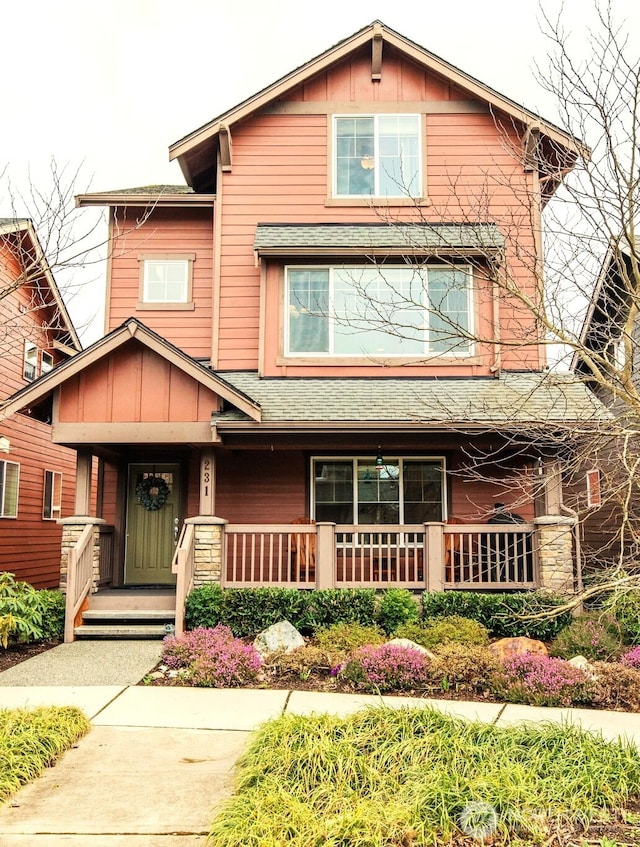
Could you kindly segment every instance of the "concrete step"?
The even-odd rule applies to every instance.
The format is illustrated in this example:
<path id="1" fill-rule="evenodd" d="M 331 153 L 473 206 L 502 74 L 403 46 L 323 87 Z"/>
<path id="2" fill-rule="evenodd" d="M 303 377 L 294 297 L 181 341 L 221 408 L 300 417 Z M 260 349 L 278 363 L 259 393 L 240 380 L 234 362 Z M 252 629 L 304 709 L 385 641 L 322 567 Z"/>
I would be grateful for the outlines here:
<path id="1" fill-rule="evenodd" d="M 124 623 L 125 624 L 82 625 L 75 628 L 74 632 L 77 638 L 99 638 L 122 639 L 145 638 L 143 639 L 158 638 L 162 638 L 169 634 L 164 624 L 139 624 L 139 625 Z"/>
<path id="2" fill-rule="evenodd" d="M 142 621 L 157 621 L 170 622 L 175 620 L 175 609 L 97 609 L 91 608 L 83 612 L 83 621 Z"/>

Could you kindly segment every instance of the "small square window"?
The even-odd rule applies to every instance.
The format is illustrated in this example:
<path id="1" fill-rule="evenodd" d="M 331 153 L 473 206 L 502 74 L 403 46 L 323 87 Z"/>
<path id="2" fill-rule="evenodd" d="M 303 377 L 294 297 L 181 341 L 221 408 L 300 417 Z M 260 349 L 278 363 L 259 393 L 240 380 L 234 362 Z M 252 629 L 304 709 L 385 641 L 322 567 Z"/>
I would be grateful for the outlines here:
<path id="1" fill-rule="evenodd" d="M 38 346 L 31 341 L 25 340 L 24 347 L 24 358 L 23 375 L 25 380 L 31 381 L 35 380 L 38 374 L 37 372 L 38 360 Z"/>
<path id="2" fill-rule="evenodd" d="M 142 308 L 160 308 L 167 307 L 184 308 L 190 304 L 192 299 L 192 268 L 194 257 L 190 255 L 145 255 L 140 257 L 141 267 L 141 279 L 140 304 Z"/>
<path id="3" fill-rule="evenodd" d="M 18 509 L 19 467 L 18 463 L 6 461 L 0 461 L 0 517 L 7 518 L 16 518 Z"/>
<path id="4" fill-rule="evenodd" d="M 43 501 L 43 520 L 55 520 L 61 517 L 62 477 L 62 473 L 54 471 L 45 470 Z"/>

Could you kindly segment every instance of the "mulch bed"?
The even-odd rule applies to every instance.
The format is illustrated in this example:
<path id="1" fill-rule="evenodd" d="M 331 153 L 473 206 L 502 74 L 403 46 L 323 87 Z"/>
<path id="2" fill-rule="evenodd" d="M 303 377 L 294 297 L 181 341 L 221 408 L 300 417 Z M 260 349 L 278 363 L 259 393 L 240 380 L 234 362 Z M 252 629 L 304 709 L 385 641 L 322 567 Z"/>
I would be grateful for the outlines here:
<path id="1" fill-rule="evenodd" d="M 0 672 L 4 671 L 32 657 L 48 650 L 56 646 L 61 643 L 58 639 L 52 641 L 48 641 L 25 644 L 10 642 L 6 649 L 0 645 Z"/>

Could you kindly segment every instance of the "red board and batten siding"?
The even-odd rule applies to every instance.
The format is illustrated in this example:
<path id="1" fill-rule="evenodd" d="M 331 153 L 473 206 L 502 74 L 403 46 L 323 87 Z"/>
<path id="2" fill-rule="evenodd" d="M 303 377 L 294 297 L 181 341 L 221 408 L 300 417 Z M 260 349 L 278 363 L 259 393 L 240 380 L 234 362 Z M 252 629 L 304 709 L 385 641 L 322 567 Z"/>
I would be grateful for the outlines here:
<path id="1" fill-rule="evenodd" d="M 0 570 L 15 573 L 17 578 L 32 583 L 36 588 L 56 587 L 59 583 L 61 528 L 55 520 L 42 520 L 45 470 L 62 472 L 62 517 L 73 515 L 76 465 L 75 451 L 51 443 L 50 427 L 26 415 L 16 414 L 0 424 L 0 434 L 10 441 L 9 453 L 0 453 L 0 460 L 19 463 L 18 518 L 0 518 Z M 54 350 L 50 334 L 41 324 L 55 321 L 51 308 L 34 308 L 34 289 L 25 285 L 0 299 L 0 351 L 2 358 L 0 382 L 0 399 L 4 399 L 27 384 L 23 377 L 24 355 L 24 340 L 28 339 L 59 360 L 59 353 Z M 0 248 L 0 284 L 5 285 L 20 274 L 19 263 L 5 243 Z"/>

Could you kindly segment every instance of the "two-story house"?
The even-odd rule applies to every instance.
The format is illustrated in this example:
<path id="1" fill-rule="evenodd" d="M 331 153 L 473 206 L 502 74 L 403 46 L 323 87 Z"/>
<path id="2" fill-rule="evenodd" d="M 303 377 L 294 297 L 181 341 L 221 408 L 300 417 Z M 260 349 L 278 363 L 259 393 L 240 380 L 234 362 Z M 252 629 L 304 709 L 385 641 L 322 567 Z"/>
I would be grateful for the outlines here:
<path id="1" fill-rule="evenodd" d="M 561 509 L 561 481 L 553 455 L 558 430 L 606 412 L 578 379 L 547 373 L 542 334 L 516 289 L 533 303 L 541 296 L 541 211 L 583 149 L 565 132 L 376 21 L 172 145 L 169 156 L 179 162 L 187 185 L 148 187 L 81 195 L 77 205 L 109 207 L 109 244 L 105 337 L 5 406 L 6 411 L 46 409 L 53 417 L 53 441 L 77 449 L 79 479 L 74 520 L 66 521 L 62 578 L 73 582 L 70 617 L 77 617 L 97 570 L 108 571 L 113 586 L 177 585 L 178 629 L 183 598 L 191 585 L 213 579 L 225 585 L 364 586 L 531 588 L 542 584 L 571 591 L 574 578 L 570 522 Z M 99 515 L 89 515 L 89 468 L 93 455 L 101 459 Z M 99 521 L 113 528 L 113 554 L 99 550 Z"/>
<path id="2" fill-rule="evenodd" d="M 57 522 L 59 518 L 72 514 L 75 485 L 75 452 L 51 441 L 51 428 L 46 417 L 15 414 L 2 422 L 0 429 L 0 570 L 15 573 L 17 578 L 28 581 L 38 588 L 55 587 L 59 584 L 61 528 Z M 31 222 L 25 219 L 0 218 L 0 348 L 2 355 L 2 369 L 0 373 L 0 398 L 5 399 L 48 372 L 82 348 Z"/>

